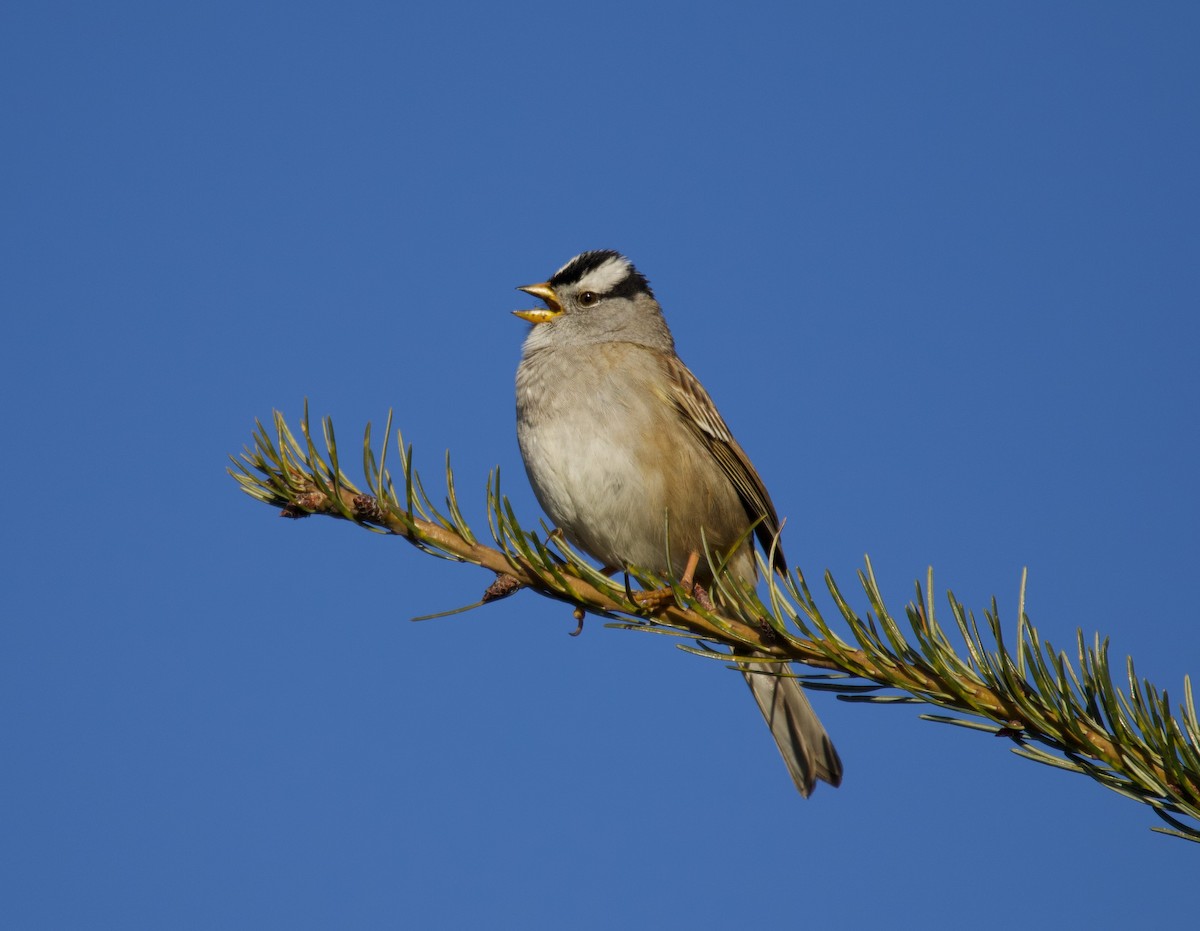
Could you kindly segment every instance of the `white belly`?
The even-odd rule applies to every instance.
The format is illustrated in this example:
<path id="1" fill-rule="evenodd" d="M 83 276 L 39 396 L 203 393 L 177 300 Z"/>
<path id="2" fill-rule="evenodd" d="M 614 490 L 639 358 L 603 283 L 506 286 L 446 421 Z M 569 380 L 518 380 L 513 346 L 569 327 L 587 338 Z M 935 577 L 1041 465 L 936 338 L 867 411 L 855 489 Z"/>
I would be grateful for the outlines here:
<path id="1" fill-rule="evenodd" d="M 750 524 L 729 480 L 711 468 L 711 457 L 663 398 L 654 394 L 652 360 L 641 347 L 628 346 L 619 386 L 607 377 L 608 368 L 595 366 L 595 357 L 577 361 L 589 364 L 591 391 L 580 391 L 572 374 L 570 353 L 555 352 L 553 359 L 523 360 L 517 379 L 518 440 L 529 478 L 542 508 L 570 542 L 611 569 L 633 566 L 660 573 L 669 569 L 679 575 L 692 549 L 703 554 L 705 540 L 717 553 L 731 546 Z M 695 482 L 701 464 L 707 464 L 708 481 Z M 753 578 L 752 562 L 738 568 Z M 678 513 L 668 514 L 668 502 L 675 501 Z"/>

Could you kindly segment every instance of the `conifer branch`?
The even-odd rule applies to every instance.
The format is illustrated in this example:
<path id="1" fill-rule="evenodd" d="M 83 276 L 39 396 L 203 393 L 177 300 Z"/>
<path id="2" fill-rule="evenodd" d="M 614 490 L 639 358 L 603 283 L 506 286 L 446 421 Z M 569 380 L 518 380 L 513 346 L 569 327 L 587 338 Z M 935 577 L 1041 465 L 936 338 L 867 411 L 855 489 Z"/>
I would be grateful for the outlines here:
<path id="1" fill-rule="evenodd" d="M 1114 682 L 1106 641 L 1077 632 L 1073 659 L 1041 639 L 1025 613 L 1023 579 L 1013 648 L 1007 647 L 996 601 L 984 613 L 984 625 L 948 591 L 950 615 L 964 648 L 960 653 L 935 615 L 932 570 L 899 621 L 886 607 L 869 560 L 857 576 L 870 608 L 860 616 L 828 572 L 823 578 L 849 640 L 832 629 L 799 570 L 784 579 L 770 573 L 770 560 L 757 555 L 769 598 L 764 604 L 757 592 L 721 571 L 720 554 L 705 554 L 714 570 L 717 610 L 701 604 L 675 580 L 636 570 L 630 574 L 646 589 L 672 588 L 675 601 L 650 613 L 626 579 L 608 577 L 593 567 L 556 534 L 525 531 L 501 489 L 498 468 L 487 479 L 487 511 L 493 546 L 480 543 L 462 515 L 447 454 L 445 498 L 436 505 L 413 467 L 413 451 L 396 432 L 402 482 L 396 487 L 386 463 L 392 426 L 390 413 L 377 459 L 369 424 L 365 432 L 362 461 L 366 492 L 353 485 L 343 472 L 331 419 L 321 421 L 321 444 L 314 441 L 306 403 L 299 440 L 276 411 L 271 432 L 258 421 L 252 443 L 229 470 L 244 492 L 294 518 L 319 514 L 347 520 L 374 531 L 398 536 L 431 555 L 481 566 L 497 575 L 479 603 L 497 600 L 524 587 L 572 606 L 580 625 L 586 612 L 608 618 L 610 626 L 692 638 L 699 646 L 679 645 L 686 651 L 727 661 L 755 662 L 755 652 L 830 672 L 798 676 L 808 688 L 835 691 L 843 701 L 928 703 L 975 720 L 940 714 L 922 717 L 1012 739 L 1014 752 L 1028 759 L 1086 775 L 1113 790 L 1150 806 L 1168 826 L 1154 830 L 1200 843 L 1200 726 L 1188 677 L 1176 717 L 1167 692 L 1136 676 L 1132 659 L 1126 660 L 1124 690 Z"/>

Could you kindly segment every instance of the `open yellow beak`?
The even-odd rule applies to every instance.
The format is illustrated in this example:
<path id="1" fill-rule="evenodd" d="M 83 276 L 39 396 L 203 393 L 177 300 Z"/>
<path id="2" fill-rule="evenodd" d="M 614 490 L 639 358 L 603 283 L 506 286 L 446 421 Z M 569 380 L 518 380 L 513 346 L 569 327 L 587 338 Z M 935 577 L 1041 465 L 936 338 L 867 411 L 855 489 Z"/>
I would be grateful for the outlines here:
<path id="1" fill-rule="evenodd" d="M 555 319 L 563 313 L 563 309 L 557 296 L 550 284 L 545 282 L 521 287 L 517 289 L 540 299 L 546 303 L 546 308 L 513 311 L 513 314 L 533 324 L 547 323 Z"/>

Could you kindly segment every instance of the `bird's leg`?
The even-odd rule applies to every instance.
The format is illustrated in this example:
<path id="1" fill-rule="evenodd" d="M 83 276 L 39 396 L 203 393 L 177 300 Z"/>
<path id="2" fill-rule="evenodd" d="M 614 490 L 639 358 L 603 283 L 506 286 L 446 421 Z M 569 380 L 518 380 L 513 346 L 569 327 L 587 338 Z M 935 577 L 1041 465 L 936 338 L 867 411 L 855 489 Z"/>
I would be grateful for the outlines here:
<path id="1" fill-rule="evenodd" d="M 699 559 L 699 552 L 693 551 L 689 556 L 681 583 L 685 589 L 692 593 L 702 608 L 711 612 L 716 610 L 715 606 L 704 587 L 699 584 L 693 582 L 694 575 Z"/>
<path id="2" fill-rule="evenodd" d="M 688 560 L 686 564 L 684 573 L 679 582 L 685 590 L 690 591 L 694 589 L 694 574 L 699 562 L 700 554 L 696 551 L 692 551 L 689 555 Z"/>
<path id="3" fill-rule="evenodd" d="M 675 596 L 674 589 L 668 586 L 660 589 L 635 593 L 633 600 L 650 614 L 658 613 L 673 603 Z M 700 559 L 699 551 L 692 551 L 689 555 L 684 572 L 678 584 L 687 592 L 694 595 L 705 610 L 712 610 L 711 602 L 703 588 L 694 582 L 694 575 Z"/>

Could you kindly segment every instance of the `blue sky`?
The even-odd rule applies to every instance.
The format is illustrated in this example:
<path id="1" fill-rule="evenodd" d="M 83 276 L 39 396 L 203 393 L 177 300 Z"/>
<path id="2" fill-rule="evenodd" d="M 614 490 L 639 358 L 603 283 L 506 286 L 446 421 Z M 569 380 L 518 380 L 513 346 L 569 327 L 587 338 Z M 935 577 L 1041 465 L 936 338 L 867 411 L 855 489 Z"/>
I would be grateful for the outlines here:
<path id="1" fill-rule="evenodd" d="M 1068 914 L 1077 926 L 1176 923 L 1192 909 L 1196 848 L 1150 833 L 1151 812 L 1087 781 L 1017 759 L 1000 740 L 918 721 L 916 709 L 815 701 L 847 766 L 844 787 L 798 799 L 739 677 L 651 638 L 590 626 L 577 640 L 566 608 L 525 593 L 484 611 L 412 625 L 408 618 L 475 601 L 490 577 L 334 521 L 286 522 L 239 493 L 224 465 L 271 409 L 332 415 L 346 444 L 392 409 L 432 485 L 450 448 L 468 518 L 483 531 L 486 471 L 498 463 L 519 514 L 538 521 L 514 440 L 512 382 L 525 326 L 508 313 L 528 300 L 515 292 L 588 247 L 621 249 L 652 279 L 685 360 L 709 388 L 786 516 L 788 557 L 815 578 L 828 568 L 848 591 L 867 552 L 897 613 L 927 569 L 979 613 L 995 594 L 1011 631 L 1021 567 L 1030 569 L 1027 609 L 1043 636 L 1066 648 L 1080 626 L 1174 695 L 1200 667 L 1194 589 L 1200 556 L 1198 301 L 1200 297 L 1200 8 L 1188 3 L 642 5 L 205 4 L 10 4 L 0 17 L 4 112 L 2 362 L 7 606 L 0 627 L 0 843 L 5 925 L 18 928 L 449 927 L 730 927 L 747 921 L 870 927 L 935 910 L 987 929 Z"/>

